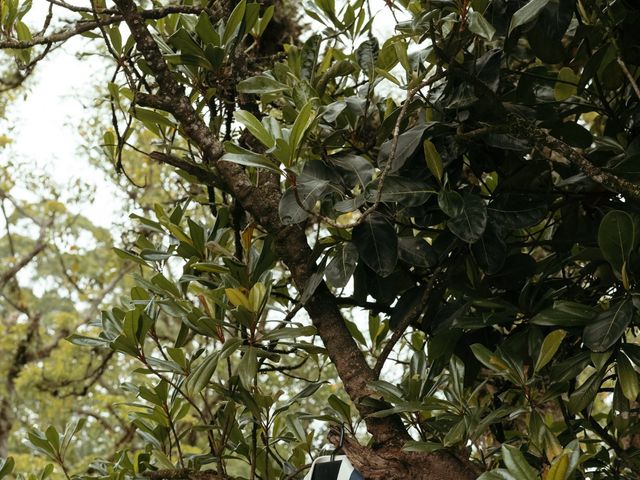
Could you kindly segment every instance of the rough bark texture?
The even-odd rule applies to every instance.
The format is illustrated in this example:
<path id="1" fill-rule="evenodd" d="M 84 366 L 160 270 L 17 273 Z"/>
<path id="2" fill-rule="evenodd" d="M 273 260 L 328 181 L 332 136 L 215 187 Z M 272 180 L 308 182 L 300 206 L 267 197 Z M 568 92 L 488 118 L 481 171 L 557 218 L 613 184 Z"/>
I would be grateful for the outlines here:
<path id="1" fill-rule="evenodd" d="M 299 226 L 285 226 L 279 220 L 278 209 L 281 193 L 278 182 L 263 182 L 256 187 L 239 165 L 219 160 L 223 153 L 222 146 L 193 108 L 190 102 L 168 68 L 142 17 L 131 0 L 115 0 L 136 41 L 138 49 L 146 60 L 158 84 L 158 94 L 141 93 L 135 97 L 139 104 L 168 111 L 174 115 L 188 139 L 200 148 L 206 164 L 215 168 L 231 194 L 254 219 L 275 238 L 277 255 L 289 269 L 298 289 L 303 290 L 317 269 L 303 228 Z M 378 447 L 375 451 L 355 445 L 346 451 L 362 466 L 373 462 L 365 474 L 369 478 L 381 478 L 383 469 L 385 478 L 417 478 L 432 479 L 451 478 L 468 479 L 475 478 L 475 473 L 455 457 L 442 454 L 432 454 L 415 456 L 402 453 L 400 447 L 409 437 L 399 417 L 372 418 L 367 416 L 373 411 L 358 401 L 369 393 L 367 384 L 376 377 L 347 329 L 335 298 L 325 284 L 321 282 L 305 306 L 349 395 L 354 401 Z M 413 476 L 407 462 L 418 462 L 425 473 L 421 476 Z M 372 452 L 368 458 L 364 452 Z"/>
<path id="2" fill-rule="evenodd" d="M 442 480 L 475 479 L 478 475 L 477 469 L 471 462 L 458 458 L 452 453 L 445 450 L 428 454 L 420 453 L 405 452 L 400 448 L 393 448 L 375 449 L 363 446 L 351 438 L 345 438 L 343 450 L 355 468 L 368 480 Z M 336 438 L 332 435 L 331 440 L 335 442 Z"/>

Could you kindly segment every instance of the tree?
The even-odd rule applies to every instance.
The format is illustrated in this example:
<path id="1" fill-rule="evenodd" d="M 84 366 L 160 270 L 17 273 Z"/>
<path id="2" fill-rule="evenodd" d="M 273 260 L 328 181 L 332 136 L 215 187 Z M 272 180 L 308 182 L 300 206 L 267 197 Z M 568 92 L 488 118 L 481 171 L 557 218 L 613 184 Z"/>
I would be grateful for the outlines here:
<path id="1" fill-rule="evenodd" d="M 331 0 L 315 0 L 304 11 L 324 29 L 302 40 L 290 6 L 281 2 L 179 2 L 162 8 L 155 3 L 114 0 L 113 8 L 96 1 L 88 8 L 50 2 L 84 18 L 56 33 L 32 35 L 23 23 L 2 17 L 9 36 L 0 46 L 21 52 L 96 30 L 116 63 L 108 89 L 114 125 L 103 140 L 112 157 L 125 162 L 131 147 L 168 166 L 193 185 L 188 199 L 169 209 L 157 205 L 154 218 L 138 219 L 150 232 L 121 254 L 142 267 L 128 300 L 105 313 L 99 338 L 72 337 L 73 343 L 103 344 L 141 363 L 138 373 L 154 380 L 127 384 L 141 399 L 131 417 L 148 446 L 133 456 L 126 452 L 96 467 L 103 477 L 143 475 L 153 478 L 298 478 L 315 449 L 308 430 L 313 418 L 347 426 L 344 452 L 369 479 L 504 478 L 637 478 L 639 349 L 634 336 L 638 323 L 638 201 L 639 115 L 637 7 L 627 1 L 388 1 L 378 16 L 405 16 L 390 39 L 376 39 L 371 4 L 356 0 L 337 8 Z M 302 415 L 300 408 L 318 409 L 314 397 L 331 374 L 325 362 L 330 361 L 348 398 L 330 397 L 325 415 Z M 158 137 L 147 145 L 134 145 L 128 139 L 142 126 Z M 40 449 L 62 465 L 50 440 L 42 436 Z M 394 383 L 383 372 L 393 360 L 403 377 Z M 355 311 L 368 316 L 368 328 L 348 317 Z M 284 381 L 293 373 L 306 387 Z"/>
<path id="2" fill-rule="evenodd" d="M 0 251 L 3 267 L 0 273 L 0 323 L 3 333 L 0 343 L 0 369 L 3 381 L 0 396 L 0 455 L 5 456 L 10 451 L 21 469 L 34 464 L 30 450 L 20 447 L 28 429 L 34 425 L 64 425 L 65 418 L 90 412 L 100 423 L 87 429 L 86 434 L 95 437 L 106 430 L 112 433 L 95 442 L 91 455 L 128 443 L 134 433 L 128 425 L 117 423 L 118 415 L 98 414 L 99 410 L 112 411 L 112 402 L 127 399 L 112 388 L 101 387 L 100 383 L 113 384 L 120 375 L 113 365 L 113 352 L 95 349 L 85 351 L 74 348 L 63 339 L 79 328 L 87 330 L 105 301 L 114 294 L 122 279 L 132 269 L 114 255 L 110 247 L 113 238 L 107 230 L 97 227 L 72 210 L 90 193 L 77 184 L 75 196 L 62 203 L 61 193 L 43 177 L 28 172 L 24 165 L 12 164 L 1 167 L 0 204 L 2 231 L 0 238 Z M 84 454 L 78 449 L 80 463 Z"/>

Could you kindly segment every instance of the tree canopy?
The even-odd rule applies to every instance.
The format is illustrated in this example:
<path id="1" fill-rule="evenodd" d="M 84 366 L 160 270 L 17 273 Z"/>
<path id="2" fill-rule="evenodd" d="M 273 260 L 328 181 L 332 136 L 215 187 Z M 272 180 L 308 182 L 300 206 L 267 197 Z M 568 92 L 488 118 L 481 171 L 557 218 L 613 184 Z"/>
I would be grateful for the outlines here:
<path id="1" fill-rule="evenodd" d="M 640 87 L 640 8 L 627 0 L 399 0 L 386 2 L 313 0 L 299 6 L 281 0 L 99 1 L 85 7 L 52 0 L 44 25 L 28 26 L 29 1 L 2 0 L 0 48 L 15 61 L 1 82 L 17 88 L 53 48 L 80 34 L 111 60 L 110 78 L 102 91 L 111 124 L 100 137 L 104 163 L 132 181 L 155 162 L 182 193 L 131 216 L 138 224 L 128 244 L 115 244 L 117 256 L 136 267 L 125 293 L 94 322 L 100 333 L 76 332 L 67 339 L 74 345 L 118 354 L 134 366 L 120 379 L 123 390 L 134 397 L 127 415 L 137 434 L 131 444 L 85 468 L 69 466 L 66 452 L 86 448 L 86 437 L 73 440 L 81 414 L 72 414 L 65 434 L 53 428 L 28 432 L 27 444 L 56 464 L 62 474 L 79 478 L 302 479 L 328 437 L 367 479 L 570 479 L 638 478 L 640 468 L 639 378 L 640 250 Z M 12 458 L 0 466 L 0 476 L 15 475 Z M 391 37 L 380 35 L 380 19 L 393 26 Z"/>

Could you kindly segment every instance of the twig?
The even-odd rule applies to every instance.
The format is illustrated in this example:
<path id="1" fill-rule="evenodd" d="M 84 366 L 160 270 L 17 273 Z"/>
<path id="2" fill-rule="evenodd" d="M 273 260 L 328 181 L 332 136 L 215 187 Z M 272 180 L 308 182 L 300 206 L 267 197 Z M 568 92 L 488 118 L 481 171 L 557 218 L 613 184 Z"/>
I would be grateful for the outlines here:
<path id="1" fill-rule="evenodd" d="M 398 341 L 412 322 L 419 318 L 425 309 L 438 276 L 442 267 L 438 267 L 433 273 L 421 295 L 417 298 L 411 307 L 400 321 L 393 333 L 390 339 L 386 344 L 378 358 L 373 369 L 375 378 L 379 378 L 384 364 Z"/>
<path id="2" fill-rule="evenodd" d="M 635 79 L 629 70 L 625 62 L 621 57 L 617 57 L 617 62 L 621 68 L 623 72 L 629 81 L 637 97 L 640 99 L 640 88 L 637 83 Z"/>

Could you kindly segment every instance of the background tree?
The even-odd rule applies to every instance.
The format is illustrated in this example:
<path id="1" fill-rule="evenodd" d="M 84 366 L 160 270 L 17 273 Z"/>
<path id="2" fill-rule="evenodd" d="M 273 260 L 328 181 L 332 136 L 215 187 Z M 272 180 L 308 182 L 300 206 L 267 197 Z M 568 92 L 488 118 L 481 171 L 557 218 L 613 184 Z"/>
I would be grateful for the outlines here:
<path id="1" fill-rule="evenodd" d="M 103 344 L 139 362 L 138 376 L 126 387 L 140 397 L 130 415 L 147 446 L 93 466 L 100 476 L 145 475 L 154 478 L 297 478 L 315 452 L 311 432 L 319 420 L 347 426 L 345 452 L 366 478 L 617 478 L 637 478 L 637 412 L 639 351 L 634 334 L 638 319 L 638 87 L 637 7 L 623 1 L 390 1 L 379 14 L 395 18 L 395 36 L 377 40 L 370 3 L 355 1 L 339 7 L 327 0 L 308 3 L 305 13 L 325 26 L 321 33 L 300 38 L 289 7 L 279 2 L 185 2 L 159 7 L 152 3 L 115 0 L 113 7 L 94 2 L 92 8 L 50 3 L 85 18 L 54 34 L 32 35 L 14 18 L 4 23 L 10 36 L 0 46 L 22 52 L 96 29 L 116 63 L 109 91 L 114 126 L 103 140 L 112 157 L 126 163 L 132 133 L 142 126 L 157 138 L 148 145 L 133 146 L 194 184 L 188 199 L 172 208 L 156 206 L 155 217 L 138 219 L 152 233 L 119 254 L 142 267 L 128 300 L 104 314 L 99 338 L 72 336 L 73 343 Z M 314 407 L 334 369 L 348 398 L 330 397 L 324 416 L 300 413 Z M 33 434 L 32 443 L 64 468 L 61 449 L 54 439 Z M 403 379 L 395 382 L 384 370 L 393 360 Z"/>

